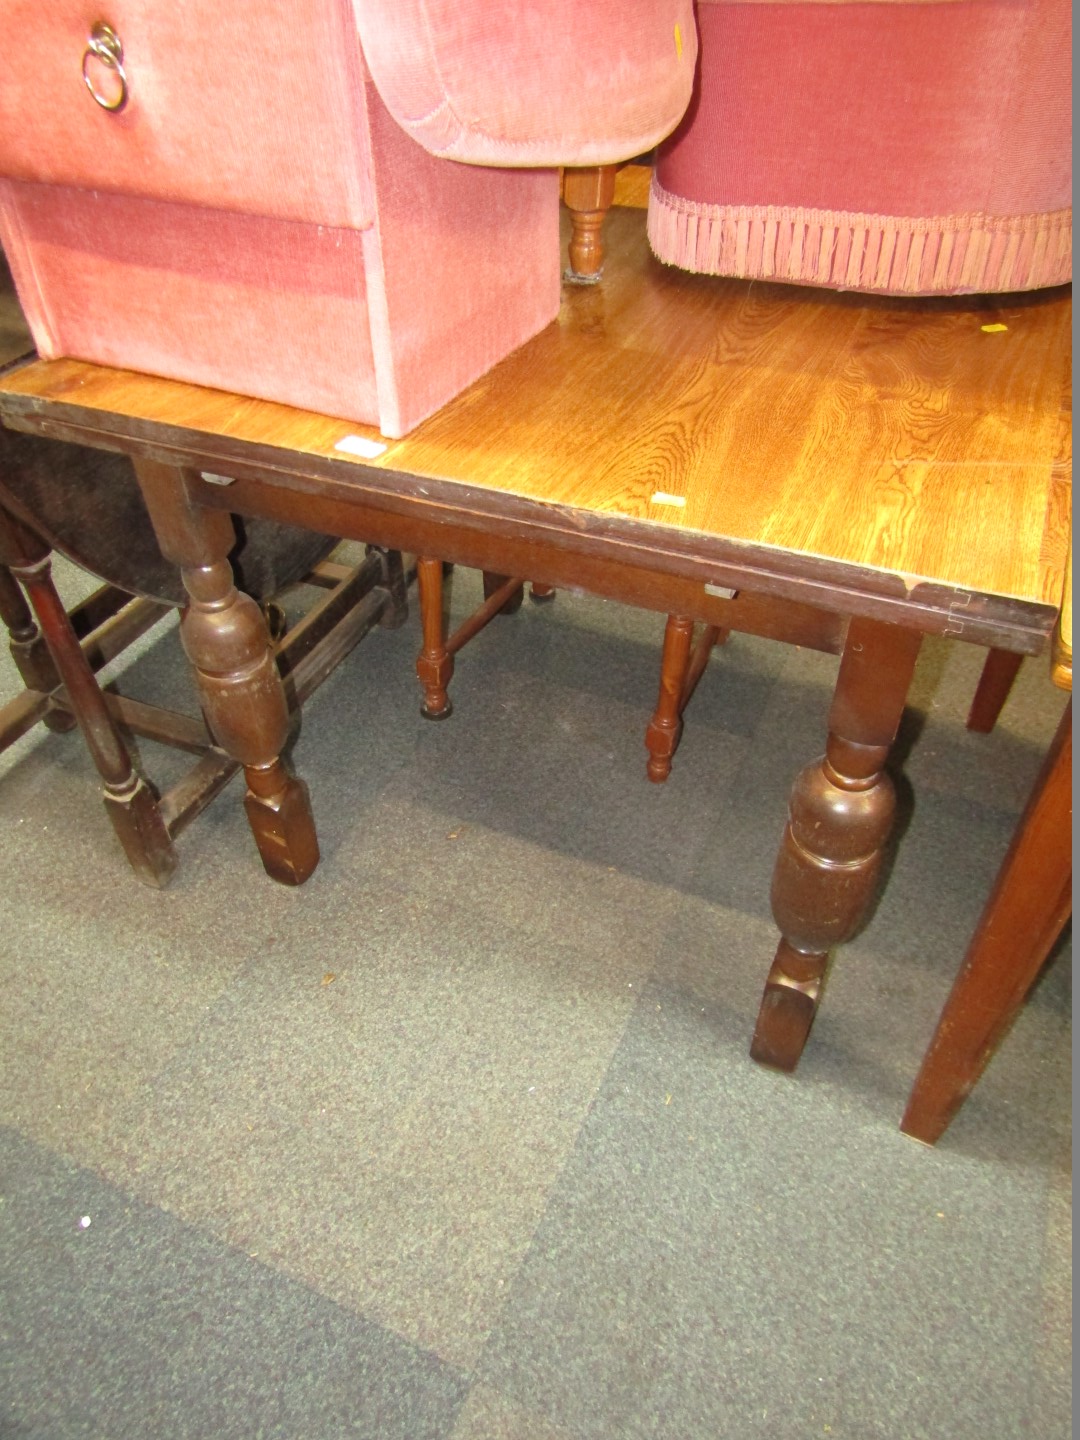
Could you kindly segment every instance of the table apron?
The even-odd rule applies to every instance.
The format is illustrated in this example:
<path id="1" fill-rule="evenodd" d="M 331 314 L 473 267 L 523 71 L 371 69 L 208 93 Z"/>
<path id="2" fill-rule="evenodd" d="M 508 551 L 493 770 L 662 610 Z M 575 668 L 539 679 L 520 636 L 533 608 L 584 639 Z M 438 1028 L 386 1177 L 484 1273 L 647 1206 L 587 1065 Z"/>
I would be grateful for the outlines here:
<path id="1" fill-rule="evenodd" d="M 678 597 L 684 614 L 833 652 L 840 648 L 848 619 L 859 616 L 989 647 L 1038 656 L 1047 649 L 1057 615 L 1055 607 L 931 582 L 905 583 L 903 576 L 808 554 L 532 500 L 477 486 L 410 475 L 132 419 L 124 432 L 111 430 L 106 415 L 55 404 L 46 415 L 33 404 L 25 410 L 5 406 L 1 419 L 13 429 L 147 458 L 188 470 L 229 475 L 231 485 L 200 484 L 198 498 L 204 506 L 267 517 L 342 538 L 379 544 L 599 595 L 669 613 Z M 741 618 L 718 619 L 705 585 L 738 591 Z M 802 608 L 789 625 L 780 618 L 779 600 Z"/>

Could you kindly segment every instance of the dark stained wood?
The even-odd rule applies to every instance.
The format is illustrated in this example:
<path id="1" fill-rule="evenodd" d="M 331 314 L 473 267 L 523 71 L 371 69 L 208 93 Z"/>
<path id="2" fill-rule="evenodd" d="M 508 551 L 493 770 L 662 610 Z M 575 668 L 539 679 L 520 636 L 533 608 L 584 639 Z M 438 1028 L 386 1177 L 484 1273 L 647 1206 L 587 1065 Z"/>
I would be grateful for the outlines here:
<path id="1" fill-rule="evenodd" d="M 684 710 L 695 691 L 714 648 L 725 643 L 729 637 L 730 631 L 716 626 L 706 626 L 695 643 L 682 693 L 681 703 Z"/>
<path id="2" fill-rule="evenodd" d="M 0 428 L 0 501 L 46 539 L 51 548 L 128 595 L 139 594 L 179 606 L 185 595 L 176 568 L 162 558 L 127 456 L 25 436 Z M 253 519 L 238 528 L 230 559 L 240 587 L 260 601 L 304 577 L 332 546 L 333 540 L 296 527 L 284 527 L 273 521 Z"/>
<path id="3" fill-rule="evenodd" d="M 264 867 L 273 880 L 292 885 L 303 883 L 316 868 L 319 852 L 306 784 L 290 773 L 280 755 L 289 731 L 287 699 L 274 659 L 266 622 L 256 602 L 236 589 L 228 556 L 236 541 L 229 515 L 202 509 L 192 500 L 184 472 L 149 460 L 135 465 L 140 486 L 164 556 L 178 566 L 189 598 L 180 627 L 185 649 L 193 665 L 206 718 L 217 743 L 244 766 L 247 783 L 245 809 Z"/>
<path id="4" fill-rule="evenodd" d="M 971 1091 L 1006 1033 L 1071 911 L 1072 877 L 1072 707 L 1070 701 L 997 877 L 914 1084 L 900 1127 L 905 1133 L 930 1145 L 939 1139 Z"/>
<path id="5" fill-rule="evenodd" d="M 519 610 L 524 598 L 524 581 L 516 579 L 508 575 L 485 570 L 482 577 L 484 600 L 490 599 L 496 592 L 505 592 L 505 599 L 497 613 L 509 616 Z"/>
<path id="6" fill-rule="evenodd" d="M 452 557 L 452 562 L 483 570 L 502 563 L 516 575 L 532 574 L 553 588 L 578 589 L 662 613 L 685 613 L 704 623 L 839 654 L 847 622 L 845 615 L 799 599 L 805 588 L 818 595 L 815 584 L 781 584 L 779 596 L 757 590 L 738 591 L 733 600 L 709 593 L 715 571 L 691 561 L 689 576 L 671 572 L 664 564 L 665 557 L 645 548 L 620 547 L 613 555 L 583 555 L 551 534 L 526 539 L 517 527 L 488 526 L 486 518 L 478 522 L 472 513 L 463 518 L 441 505 L 429 517 L 426 502 L 418 499 L 414 510 L 369 506 L 346 494 L 342 499 L 291 487 L 269 490 L 255 480 L 239 479 L 229 493 L 243 512 L 272 510 L 355 540 L 375 536 L 383 545 Z M 926 626 L 933 634 L 949 623 L 947 603 L 926 614 Z M 1039 616 L 1039 638 L 1030 640 L 1033 647 L 1046 647 Z M 217 503 L 208 485 L 203 497 L 208 506 Z"/>
<path id="7" fill-rule="evenodd" d="M 48 693 L 60 684 L 59 676 L 37 624 L 19 586 L 6 566 L 0 566 L 0 618 L 8 630 L 10 652 L 25 686 L 30 689 Z M 6 524 L 6 518 L 0 510 L 0 528 Z"/>
<path id="8" fill-rule="evenodd" d="M 129 861 L 139 878 L 155 886 L 166 884 L 176 866 L 175 850 L 152 791 L 138 770 L 99 689 L 94 674 L 51 579 L 50 547 L 32 532 L 9 518 L 0 529 L 0 559 L 25 587 L 58 674 L 71 698 L 73 713 L 83 733 L 85 743 L 102 780 L 106 811 Z"/>
<path id="9" fill-rule="evenodd" d="M 1072 910 L 1072 707 L 1070 699 L 1006 854 L 954 985 L 946 1002 L 912 1090 L 900 1128 L 926 1144 L 935 1144 L 957 1113 L 1011 1025 L 1029 989 Z M 1066 559 L 1061 611 L 1050 657 L 1053 683 L 1072 695 L 1072 549 Z"/>
<path id="10" fill-rule="evenodd" d="M 985 662 L 967 719 L 967 728 L 979 733 L 989 734 L 996 724 L 1023 661 L 1023 656 L 1013 652 L 994 649 L 990 651 Z"/>
<path id="11" fill-rule="evenodd" d="M 849 630 L 830 713 L 826 755 L 800 772 L 792 791 L 789 816 L 772 879 L 772 909 L 782 937 L 765 988 L 751 1052 L 755 1059 L 786 1071 L 795 1069 L 817 1010 L 830 950 L 855 934 L 872 900 L 895 810 L 894 786 L 883 768 L 899 725 L 921 640 L 917 633 L 856 618 Z"/>

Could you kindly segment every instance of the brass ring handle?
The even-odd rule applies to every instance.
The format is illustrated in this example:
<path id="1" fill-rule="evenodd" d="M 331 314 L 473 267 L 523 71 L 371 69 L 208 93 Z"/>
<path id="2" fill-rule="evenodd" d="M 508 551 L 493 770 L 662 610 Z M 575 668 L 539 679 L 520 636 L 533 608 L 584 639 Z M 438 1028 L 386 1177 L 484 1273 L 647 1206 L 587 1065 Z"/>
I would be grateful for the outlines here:
<path id="1" fill-rule="evenodd" d="M 111 114 L 123 110 L 128 100 L 128 85 L 123 63 L 123 48 L 119 37 L 109 24 L 98 22 L 93 26 L 82 62 L 82 75 L 88 90 L 96 103 Z M 119 90 L 111 98 L 96 89 L 88 66 L 93 58 L 113 73 L 119 82 Z"/>

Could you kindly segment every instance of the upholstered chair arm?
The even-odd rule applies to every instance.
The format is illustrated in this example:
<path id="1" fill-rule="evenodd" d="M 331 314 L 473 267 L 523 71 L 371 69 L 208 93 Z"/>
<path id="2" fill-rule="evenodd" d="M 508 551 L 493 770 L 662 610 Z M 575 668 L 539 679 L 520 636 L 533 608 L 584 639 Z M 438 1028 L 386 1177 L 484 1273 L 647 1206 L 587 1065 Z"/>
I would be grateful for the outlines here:
<path id="1" fill-rule="evenodd" d="M 697 49 L 693 0 L 434 0 L 353 0 L 364 57 L 383 101 L 398 124 L 431 153 L 448 158 L 501 167 L 587 166 L 620 162 L 649 150 L 676 126 L 691 97 Z"/>

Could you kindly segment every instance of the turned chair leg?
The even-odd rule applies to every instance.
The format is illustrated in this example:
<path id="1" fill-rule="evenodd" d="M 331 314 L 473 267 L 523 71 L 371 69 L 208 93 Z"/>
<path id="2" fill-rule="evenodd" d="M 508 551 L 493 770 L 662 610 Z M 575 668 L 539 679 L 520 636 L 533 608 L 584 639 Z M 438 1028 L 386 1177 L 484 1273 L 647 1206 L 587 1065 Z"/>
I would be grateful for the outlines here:
<path id="1" fill-rule="evenodd" d="M 781 937 L 765 989 L 750 1053 L 756 1060 L 790 1072 L 796 1068 L 817 1010 L 830 950 L 855 934 L 872 902 L 895 812 L 894 786 L 883 768 L 899 726 L 920 645 L 920 634 L 880 622 L 856 619 L 850 623 L 830 713 L 826 756 L 805 768 L 793 784 L 789 818 L 775 866 L 771 895 L 773 912 Z"/>
<path id="2" fill-rule="evenodd" d="M 65 685 L 74 715 L 103 784 L 105 807 L 115 832 L 137 877 L 154 886 L 164 886 L 176 868 L 176 853 L 154 792 L 136 769 L 130 753 L 114 721 L 89 662 L 71 626 L 71 622 L 52 582 L 50 548 L 33 532 L 4 515 L 0 528 L 0 558 L 25 587 L 48 649 L 47 666 L 38 654 L 41 678 L 52 688 Z"/>
<path id="3" fill-rule="evenodd" d="M 422 649 L 416 663 L 416 672 L 425 693 L 420 713 L 428 720 L 447 719 L 453 711 L 447 688 L 454 671 L 454 660 L 446 646 L 443 585 L 443 563 L 439 558 L 417 556 L 417 580 L 422 626 Z"/>
<path id="4" fill-rule="evenodd" d="M 448 694 L 448 684 L 454 672 L 454 655 L 498 614 L 513 614 L 521 605 L 524 594 L 524 580 L 487 571 L 483 572 L 484 601 L 451 635 L 447 636 L 443 586 L 444 572 L 443 561 L 429 557 L 417 557 L 417 576 L 423 636 L 422 648 L 416 663 L 417 674 L 424 691 L 421 713 L 426 719 L 441 720 L 452 714 L 452 703 Z M 533 584 L 533 598 L 541 601 L 553 598 L 555 591 L 550 585 Z"/>
<path id="5" fill-rule="evenodd" d="M 570 212 L 572 231 L 569 249 L 569 267 L 564 273 L 564 279 L 574 284 L 596 284 L 601 278 L 605 254 L 602 233 L 604 219 L 614 200 L 617 165 L 605 165 L 583 168 L 566 168 L 563 178 L 563 200 Z"/>
<path id="6" fill-rule="evenodd" d="M 694 621 L 687 617 L 669 614 L 666 625 L 662 652 L 659 694 L 656 707 L 646 731 L 645 743 L 650 757 L 647 763 L 647 777 L 655 783 L 664 783 L 670 775 L 673 757 L 680 740 L 683 726 L 682 715 L 706 666 L 712 649 L 726 640 L 729 632 L 714 626 L 707 626 L 695 647 L 693 643 Z"/>

